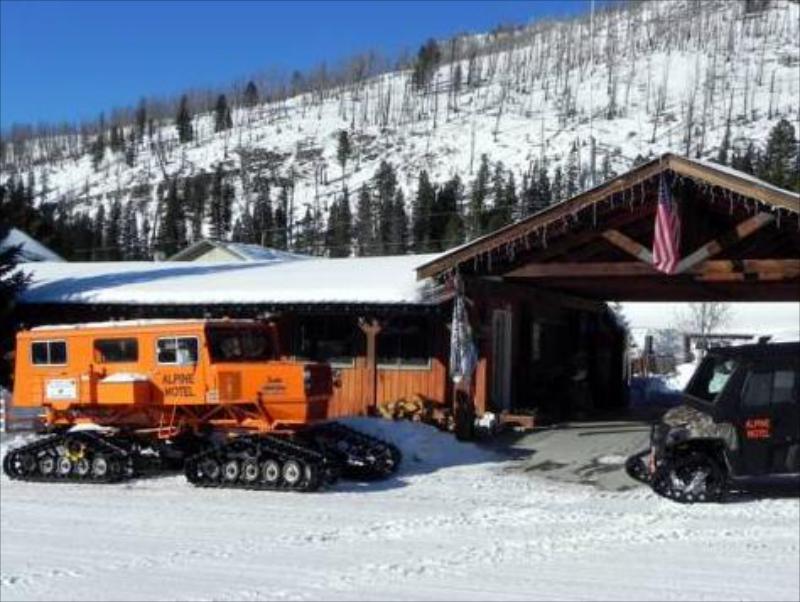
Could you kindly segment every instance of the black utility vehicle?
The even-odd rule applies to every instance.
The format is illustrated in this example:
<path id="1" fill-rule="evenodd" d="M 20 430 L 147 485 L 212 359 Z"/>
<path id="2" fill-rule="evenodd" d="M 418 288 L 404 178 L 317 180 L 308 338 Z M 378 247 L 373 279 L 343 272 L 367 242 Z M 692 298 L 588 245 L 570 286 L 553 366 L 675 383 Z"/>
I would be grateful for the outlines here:
<path id="1" fill-rule="evenodd" d="M 766 480 L 789 482 L 800 485 L 800 343 L 762 343 L 752 345 L 712 349 L 701 362 L 684 391 L 684 404 L 670 410 L 652 427 L 650 448 L 627 459 L 626 470 L 631 477 L 650 484 L 659 495 L 684 503 L 720 501 L 731 488 L 743 489 Z"/>

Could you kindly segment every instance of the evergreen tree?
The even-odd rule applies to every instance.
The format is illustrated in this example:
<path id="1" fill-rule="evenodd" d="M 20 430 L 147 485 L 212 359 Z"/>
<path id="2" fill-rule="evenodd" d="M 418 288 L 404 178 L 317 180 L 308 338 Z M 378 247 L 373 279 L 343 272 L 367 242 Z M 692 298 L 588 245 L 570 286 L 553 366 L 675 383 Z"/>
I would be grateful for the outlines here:
<path id="1" fill-rule="evenodd" d="M 95 215 L 94 226 L 94 234 L 92 246 L 92 261 L 101 261 L 107 258 L 106 239 L 105 206 L 101 201 Z"/>
<path id="2" fill-rule="evenodd" d="M 232 128 L 232 119 L 230 110 L 228 106 L 226 96 L 223 94 L 219 94 L 215 108 L 215 133 Z"/>
<path id="3" fill-rule="evenodd" d="M 272 205 L 269 182 L 266 180 L 258 182 L 257 189 L 257 193 L 253 213 L 253 229 L 256 241 L 262 246 L 269 247 L 273 245 L 274 223 Z"/>
<path id="4" fill-rule="evenodd" d="M 792 190 L 800 190 L 800 163 L 798 143 L 794 126 L 787 119 L 781 119 L 770 131 L 765 150 L 759 163 L 758 176 L 770 183 L 782 188 Z"/>
<path id="5" fill-rule="evenodd" d="M 405 206 L 405 197 L 402 189 L 398 188 L 392 205 L 392 210 L 390 234 L 390 238 L 388 246 L 388 253 L 393 255 L 398 254 L 405 254 L 408 249 L 408 219 Z"/>
<path id="6" fill-rule="evenodd" d="M 176 127 L 178 132 L 179 140 L 182 143 L 188 142 L 194 140 L 194 133 L 192 125 L 192 116 L 189 109 L 188 102 L 188 97 L 184 93 L 180 100 L 178 112 L 176 118 Z"/>
<path id="7" fill-rule="evenodd" d="M 14 349 L 14 334 L 17 330 L 15 322 L 12 318 L 12 314 L 16 297 L 24 290 L 30 279 L 30 275 L 17 268 L 20 259 L 20 246 L 10 246 L 0 251 L 0 350 Z M 3 351 L 0 355 L 0 384 L 10 388 L 10 375 L 12 371 L 9 356 Z M 8 236 L 11 225 L 5 212 L 5 202 L 3 197 L 10 192 L 6 190 L 5 194 L 0 195 L 0 243 Z"/>
<path id="8" fill-rule="evenodd" d="M 105 134 L 101 131 L 95 139 L 91 147 L 91 151 L 92 165 L 94 170 L 97 171 L 105 156 Z"/>
<path id="9" fill-rule="evenodd" d="M 136 213 L 134 202 L 129 200 L 125 206 L 121 236 L 123 255 L 123 260 L 134 260 L 139 259 L 139 240 Z"/>
<path id="10" fill-rule="evenodd" d="M 430 39 L 419 49 L 412 76 L 412 83 L 416 89 L 427 87 L 430 83 L 438 67 L 441 60 L 441 52 L 437 43 L 434 39 Z"/>
<path id="11" fill-rule="evenodd" d="M 357 212 L 355 229 L 356 247 L 357 255 L 362 256 L 375 255 L 375 249 L 374 220 L 373 201 L 366 185 L 362 185 L 359 195 L 357 206 Z"/>
<path id="12" fill-rule="evenodd" d="M 258 90 L 254 82 L 251 79 L 248 83 L 245 89 L 243 99 L 244 105 L 249 108 L 251 108 L 257 105 L 259 101 L 259 95 Z"/>
<path id="13" fill-rule="evenodd" d="M 313 215 L 309 206 L 306 206 L 306 210 L 304 215 L 299 224 L 299 232 L 295 244 L 296 249 L 303 253 L 310 254 L 315 254 L 315 247 L 316 233 Z"/>
<path id="14" fill-rule="evenodd" d="M 136 139 L 141 142 L 144 138 L 147 124 L 147 113 L 146 102 L 143 97 L 140 101 L 135 113 L 135 129 Z"/>
<path id="15" fill-rule="evenodd" d="M 422 170 L 419 175 L 416 196 L 412 204 L 412 228 L 413 248 L 414 252 L 419 253 L 427 252 L 430 248 L 430 242 L 433 237 L 431 232 L 432 226 L 432 222 L 436 217 L 431 215 L 436 199 L 436 192 L 430 182 L 427 171 Z"/>
<path id="16" fill-rule="evenodd" d="M 122 257 L 122 248 L 121 233 L 123 217 L 122 214 L 122 206 L 119 197 L 115 197 L 111 205 L 106 227 L 106 241 L 107 251 L 106 256 L 109 261 L 119 261 Z"/>
<path id="17" fill-rule="evenodd" d="M 555 169 L 553 181 L 551 189 L 553 202 L 560 202 L 563 198 L 563 179 L 562 170 L 560 164 Z"/>
<path id="18" fill-rule="evenodd" d="M 283 250 L 288 250 L 288 213 L 289 195 L 287 185 L 284 185 L 281 189 L 276 209 L 274 215 L 274 230 L 272 238 L 273 246 L 278 249 Z"/>
<path id="19" fill-rule="evenodd" d="M 346 165 L 352 151 L 349 136 L 347 130 L 341 129 L 338 136 L 337 155 L 337 159 L 341 167 L 342 173 L 342 181 L 344 187 L 344 181 L 346 169 Z"/>
<path id="20" fill-rule="evenodd" d="M 220 240 L 224 240 L 231 229 L 232 213 L 233 191 L 232 187 L 226 183 L 224 173 L 221 165 L 218 165 L 215 171 L 210 206 L 210 232 L 213 239 Z"/>
<path id="21" fill-rule="evenodd" d="M 731 167 L 742 172 L 750 174 L 754 174 L 756 165 L 759 161 L 759 156 L 752 142 L 750 142 L 745 152 L 741 155 L 736 151 L 731 160 Z"/>
<path id="22" fill-rule="evenodd" d="M 469 222 L 468 235 L 471 240 L 485 233 L 487 224 L 485 206 L 488 193 L 488 189 L 490 174 L 488 159 L 487 155 L 483 154 L 481 158 L 481 164 L 472 187 L 470 198 Z"/>
<path id="23" fill-rule="evenodd" d="M 173 179 L 169 184 L 167 196 L 165 200 L 163 213 L 158 234 L 157 248 L 168 257 L 175 254 L 186 246 L 186 237 L 185 218 L 182 201 L 179 196 L 177 182 Z"/>
<path id="24" fill-rule="evenodd" d="M 605 182 L 617 176 L 611 165 L 610 154 L 606 153 L 604 156 L 601 167 L 601 174 L 602 182 Z"/>
<path id="25" fill-rule="evenodd" d="M 392 222 L 394 211 L 394 201 L 397 188 L 397 178 L 393 167 L 388 161 L 382 161 L 373 179 L 376 194 L 377 214 L 377 253 L 386 254 L 391 251 L 390 246 Z"/>
<path id="26" fill-rule="evenodd" d="M 189 211 L 189 215 L 191 226 L 191 238 L 193 242 L 201 239 L 203 235 L 203 225 L 206 214 L 206 208 L 208 197 L 208 190 L 207 183 L 208 177 L 206 173 L 202 171 L 193 177 L 186 180 L 185 187 L 185 204 Z"/>
<path id="27" fill-rule="evenodd" d="M 570 198 L 576 195 L 579 189 L 580 169 L 578 157 L 578 151 L 577 144 L 573 143 L 572 147 L 569 154 L 567 164 L 565 187 L 566 198 Z"/>
<path id="28" fill-rule="evenodd" d="M 464 187 L 457 174 L 443 186 L 436 198 L 436 202 L 434 206 L 434 217 L 431 224 L 431 238 L 430 251 L 442 251 L 463 243 L 466 236 L 464 220 L 461 213 L 464 195 Z"/>
<path id="29" fill-rule="evenodd" d="M 553 203 L 554 201 L 552 194 L 551 186 L 547 171 L 547 167 L 544 163 L 538 167 L 538 191 L 542 208 L 545 208 Z"/>

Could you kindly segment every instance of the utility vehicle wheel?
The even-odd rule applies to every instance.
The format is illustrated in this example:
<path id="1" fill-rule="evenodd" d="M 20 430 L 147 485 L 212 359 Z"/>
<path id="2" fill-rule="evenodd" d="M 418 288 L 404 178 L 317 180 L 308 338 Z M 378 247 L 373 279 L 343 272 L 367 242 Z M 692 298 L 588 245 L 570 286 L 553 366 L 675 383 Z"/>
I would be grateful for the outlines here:
<path id="1" fill-rule="evenodd" d="M 629 457 L 625 463 L 625 470 L 628 476 L 637 481 L 644 483 L 650 483 L 651 477 L 648 467 L 648 463 L 650 455 L 650 450 L 645 450 Z"/>
<path id="2" fill-rule="evenodd" d="M 210 480 L 215 481 L 219 479 L 221 473 L 221 469 L 219 463 L 215 460 L 211 458 L 206 458 L 201 462 L 200 467 L 201 473 Z"/>
<path id="3" fill-rule="evenodd" d="M 86 477 L 90 472 L 91 468 L 91 464 L 87 458 L 83 457 L 78 460 L 75 464 L 75 470 L 76 474 L 80 477 Z"/>
<path id="4" fill-rule="evenodd" d="M 304 471 L 299 461 L 293 460 L 289 460 L 283 465 L 282 475 L 285 482 L 291 487 L 297 487 L 302 480 Z"/>
<path id="5" fill-rule="evenodd" d="M 105 456 L 101 455 L 96 455 L 92 462 L 92 477 L 99 479 L 105 478 L 109 471 L 109 465 L 108 461 Z"/>
<path id="6" fill-rule="evenodd" d="M 223 477 L 225 481 L 230 483 L 234 482 L 238 479 L 240 472 L 240 468 L 239 463 L 236 459 L 225 462 L 223 466 Z"/>
<path id="7" fill-rule="evenodd" d="M 263 463 L 261 472 L 264 483 L 275 486 L 280 481 L 281 473 L 281 467 L 278 461 L 272 459 L 268 459 Z"/>
<path id="8" fill-rule="evenodd" d="M 73 465 L 71 461 L 68 457 L 64 456 L 58 459 L 57 466 L 57 471 L 60 476 L 64 477 L 70 474 L 71 470 L 72 472 Z"/>
<path id="9" fill-rule="evenodd" d="M 45 456 L 39 460 L 39 470 L 43 476 L 50 476 L 54 473 L 56 466 L 55 459 L 51 456 Z"/>
<path id="10" fill-rule="evenodd" d="M 259 474 L 259 468 L 258 463 L 254 460 L 246 460 L 242 466 L 242 477 L 245 482 L 249 484 L 253 484 L 258 480 Z"/>
<path id="11" fill-rule="evenodd" d="M 699 452 L 691 452 L 661 465 L 653 476 L 652 487 L 657 494 L 680 503 L 713 502 L 718 502 L 723 499 L 726 488 L 726 478 L 725 473 L 716 460 L 706 454 Z"/>

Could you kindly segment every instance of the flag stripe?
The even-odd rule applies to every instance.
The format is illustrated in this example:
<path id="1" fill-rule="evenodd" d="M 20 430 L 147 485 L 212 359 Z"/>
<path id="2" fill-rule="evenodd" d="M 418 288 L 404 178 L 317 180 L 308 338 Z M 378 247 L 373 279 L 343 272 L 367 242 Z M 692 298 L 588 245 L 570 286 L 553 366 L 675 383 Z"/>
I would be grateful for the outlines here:
<path id="1" fill-rule="evenodd" d="M 659 190 L 653 246 L 653 259 L 654 267 L 663 272 L 669 274 L 673 273 L 678 262 L 681 225 L 676 204 L 671 197 L 668 185 L 665 177 L 662 173 L 659 183 Z"/>

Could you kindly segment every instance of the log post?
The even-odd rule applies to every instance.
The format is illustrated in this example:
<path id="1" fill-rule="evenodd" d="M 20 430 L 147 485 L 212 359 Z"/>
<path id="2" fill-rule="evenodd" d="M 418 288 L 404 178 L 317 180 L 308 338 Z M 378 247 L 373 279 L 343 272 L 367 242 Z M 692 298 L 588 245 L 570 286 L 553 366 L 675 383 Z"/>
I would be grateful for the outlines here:
<path id="1" fill-rule="evenodd" d="M 367 358 L 366 356 L 368 385 L 366 395 L 369 404 L 373 409 L 377 407 L 377 347 L 376 349 L 377 336 L 380 332 L 382 328 L 378 320 L 374 319 L 359 318 L 359 327 L 364 333 L 366 337 L 366 348 Z"/>

